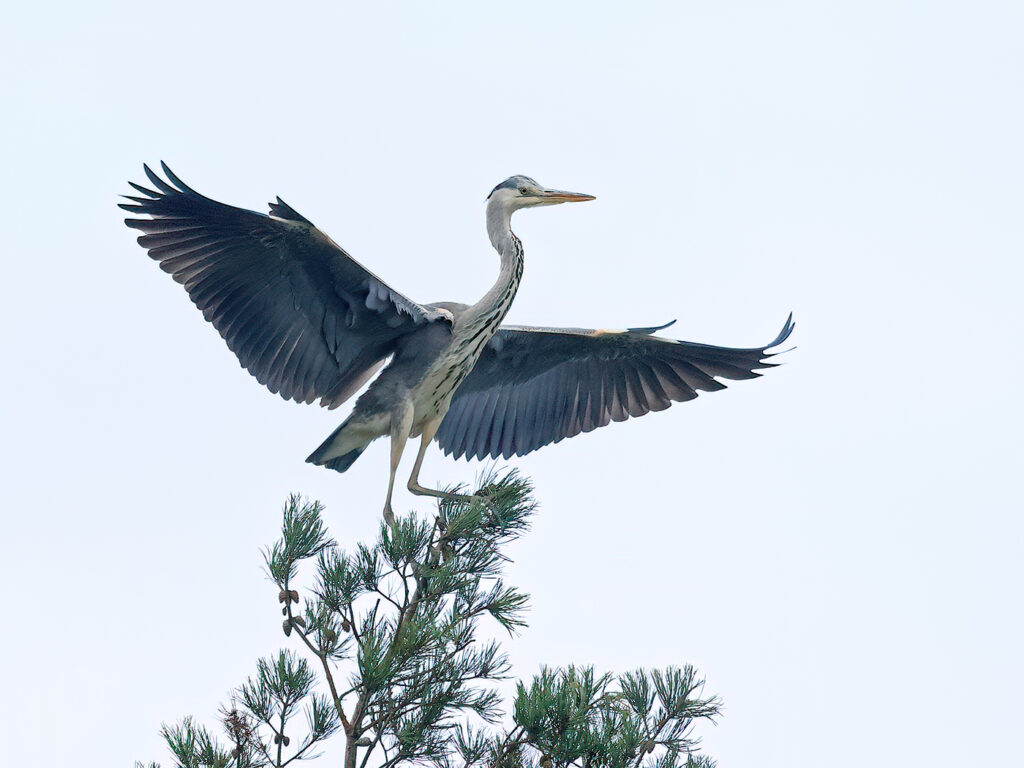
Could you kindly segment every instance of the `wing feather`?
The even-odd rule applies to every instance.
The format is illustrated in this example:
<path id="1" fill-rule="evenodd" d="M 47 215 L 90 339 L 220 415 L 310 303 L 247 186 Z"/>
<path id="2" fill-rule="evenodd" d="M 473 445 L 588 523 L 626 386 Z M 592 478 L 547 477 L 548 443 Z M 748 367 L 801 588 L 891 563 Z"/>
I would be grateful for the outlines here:
<path id="1" fill-rule="evenodd" d="M 701 391 L 716 391 L 726 387 L 718 378 L 737 380 L 758 377 L 758 371 L 771 366 L 772 349 L 787 340 L 794 327 L 791 315 L 776 338 L 767 346 L 751 348 L 728 348 L 667 339 L 651 335 L 662 328 L 637 328 L 619 332 L 510 326 L 501 328 L 488 344 L 477 365 L 457 390 L 436 437 L 443 451 L 456 457 L 478 458 L 522 456 L 542 446 L 619 421 L 666 409 L 674 402 L 692 400 Z"/>
<path id="2" fill-rule="evenodd" d="M 354 383 L 366 380 L 395 349 L 399 339 L 430 322 L 450 322 L 450 315 L 419 304 L 398 293 L 359 264 L 304 217 L 280 199 L 270 205 L 271 216 L 226 205 L 198 194 L 162 163 L 163 178 L 146 165 L 143 169 L 153 188 L 128 182 L 141 196 L 130 196 L 119 206 L 136 216 L 124 222 L 141 233 L 137 241 L 172 279 L 183 285 L 193 302 L 219 332 L 242 365 L 263 384 L 287 399 L 336 407 L 355 391 Z"/>

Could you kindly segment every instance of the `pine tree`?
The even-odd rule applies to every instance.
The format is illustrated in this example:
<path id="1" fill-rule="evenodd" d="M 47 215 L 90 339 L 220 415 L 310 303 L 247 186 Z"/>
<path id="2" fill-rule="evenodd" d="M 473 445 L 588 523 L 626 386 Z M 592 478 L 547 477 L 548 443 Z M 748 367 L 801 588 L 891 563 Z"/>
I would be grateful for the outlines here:
<path id="1" fill-rule="evenodd" d="M 542 670 L 528 684 L 519 682 L 509 716 L 504 716 L 494 682 L 507 678 L 511 664 L 497 641 L 478 638 L 482 620 L 489 620 L 513 634 L 525 627 L 527 596 L 503 581 L 504 549 L 527 530 L 535 508 L 529 482 L 513 471 L 499 478 L 489 475 L 471 502 L 441 501 L 432 519 L 400 516 L 392 527 L 382 523 L 377 541 L 345 552 L 328 536 L 321 505 L 293 495 L 284 507 L 281 537 L 264 552 L 267 572 L 278 590 L 283 632 L 298 647 L 258 661 L 255 674 L 235 690 L 231 703 L 220 709 L 221 738 L 189 717 L 161 732 L 180 768 L 277 768 L 317 757 L 320 745 L 332 737 L 344 738 L 344 768 L 387 768 L 411 763 L 453 768 L 711 768 L 715 762 L 696 753 L 695 722 L 718 716 L 720 700 L 702 695 L 703 681 L 692 667 L 632 671 L 615 677 L 584 666 Z M 300 595 L 300 571 L 313 576 Z"/>

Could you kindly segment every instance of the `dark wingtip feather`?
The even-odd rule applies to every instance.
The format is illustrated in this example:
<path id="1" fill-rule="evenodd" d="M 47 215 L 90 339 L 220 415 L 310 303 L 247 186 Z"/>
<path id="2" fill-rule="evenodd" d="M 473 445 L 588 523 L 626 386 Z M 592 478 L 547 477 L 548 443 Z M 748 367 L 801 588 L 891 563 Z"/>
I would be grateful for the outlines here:
<path id="1" fill-rule="evenodd" d="M 649 335 L 665 329 L 675 324 L 678 320 L 674 319 L 662 325 L 647 327 L 626 328 L 628 332 Z"/>
<path id="2" fill-rule="evenodd" d="M 170 193 L 174 191 L 172 187 L 171 187 L 152 170 L 145 162 L 143 166 L 145 173 L 152 183 L 163 193 Z"/>
<path id="3" fill-rule="evenodd" d="M 179 190 L 187 194 L 198 197 L 202 197 L 202 196 L 182 181 L 169 167 L 162 159 L 160 162 L 163 172 L 174 185 L 178 187 Z"/>
<path id="4" fill-rule="evenodd" d="M 183 182 L 170 168 L 167 163 L 161 160 L 160 166 L 167 179 L 162 178 L 147 164 L 143 163 L 143 169 L 155 190 L 128 180 L 130 187 L 148 197 L 139 197 L 128 195 L 120 196 L 141 204 L 127 210 L 156 217 L 164 215 L 168 204 L 187 199 L 213 203 Z M 134 225 L 129 221 L 125 221 L 130 226 Z"/>
<path id="5" fill-rule="evenodd" d="M 146 195 L 154 199 L 160 198 L 160 193 L 143 186 L 130 181 L 127 183 L 137 191 Z"/>
<path id="6" fill-rule="evenodd" d="M 762 350 L 762 359 L 758 364 L 758 368 L 765 368 L 776 367 L 783 364 L 775 362 L 767 362 L 768 359 L 791 351 L 796 348 L 795 346 L 782 350 L 769 351 L 780 345 L 788 339 L 795 328 L 795 323 L 793 320 L 793 314 L 791 311 L 782 329 L 774 340 L 767 345 Z"/>
<path id="7" fill-rule="evenodd" d="M 792 333 L 795 328 L 795 323 L 793 320 L 793 313 L 790 312 L 783 327 L 775 339 L 763 348 L 766 350 L 770 349 L 779 345 L 786 341 Z"/>

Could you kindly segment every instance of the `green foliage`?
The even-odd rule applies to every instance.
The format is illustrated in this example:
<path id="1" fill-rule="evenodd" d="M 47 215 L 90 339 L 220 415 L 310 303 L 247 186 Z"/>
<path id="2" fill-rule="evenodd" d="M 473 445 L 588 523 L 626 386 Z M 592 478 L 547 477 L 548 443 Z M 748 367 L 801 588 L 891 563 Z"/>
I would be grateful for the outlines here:
<path id="1" fill-rule="evenodd" d="M 558 670 L 543 669 L 528 686 L 519 683 L 514 704 L 514 727 L 504 733 L 484 734 L 464 726 L 456 744 L 463 766 L 487 766 L 517 768 L 538 764 L 542 766 L 586 766 L 590 768 L 678 768 L 714 764 L 690 761 L 697 742 L 690 734 L 695 719 L 714 719 L 721 705 L 716 698 L 700 698 L 703 682 L 692 667 L 649 672 L 641 669 L 613 679 L 611 675 L 596 676 L 593 669 L 572 667 Z"/>
<path id="2" fill-rule="evenodd" d="M 512 471 L 501 477 L 487 476 L 476 496 L 442 500 L 432 520 L 406 515 L 381 526 L 376 541 L 344 551 L 327 534 L 321 505 L 291 496 L 284 507 L 281 537 L 263 553 L 268 573 L 277 587 L 285 634 L 303 653 L 287 650 L 257 662 L 256 672 L 234 692 L 231 705 L 221 710 L 222 741 L 189 718 L 161 731 L 177 764 L 183 768 L 277 768 L 316 756 L 318 744 L 340 732 L 345 736 L 345 768 L 423 763 L 443 768 L 550 768 L 574 765 L 584 768 L 709 768 L 714 763 L 694 754 L 693 724 L 718 715 L 718 699 L 700 697 L 703 682 L 691 667 L 633 671 L 622 676 L 598 675 L 590 668 L 544 669 L 528 684 L 519 683 L 507 725 L 494 684 L 508 675 L 511 664 L 497 641 L 479 638 L 481 622 L 490 621 L 512 635 L 524 627 L 528 597 L 503 581 L 504 549 L 528 530 L 535 506 L 528 481 Z M 296 586 L 303 580 L 305 596 Z"/>
<path id="3" fill-rule="evenodd" d="M 321 513 L 323 509 L 319 502 L 305 503 L 300 496 L 292 494 L 287 502 L 283 512 L 282 536 L 264 555 L 268 570 L 272 579 L 279 584 L 286 584 L 295 574 L 296 565 L 302 560 L 312 557 L 335 543 L 327 537 Z"/>

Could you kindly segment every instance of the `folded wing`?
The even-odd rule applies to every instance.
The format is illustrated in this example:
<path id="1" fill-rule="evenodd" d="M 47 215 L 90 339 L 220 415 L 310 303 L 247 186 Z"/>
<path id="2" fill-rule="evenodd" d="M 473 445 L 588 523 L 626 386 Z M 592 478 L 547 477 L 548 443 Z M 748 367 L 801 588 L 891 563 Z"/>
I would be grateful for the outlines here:
<path id="1" fill-rule="evenodd" d="M 477 365 L 456 391 L 449 410 L 435 437 L 446 454 L 473 458 L 522 456 L 553 442 L 652 411 L 663 410 L 673 402 L 694 399 L 699 391 L 715 391 L 726 387 L 716 379 L 748 379 L 761 375 L 756 370 L 772 366 L 770 349 L 786 341 L 794 327 L 791 315 L 777 337 L 765 347 L 742 349 L 712 346 L 652 336 L 666 326 L 612 331 L 502 326 L 490 341 Z"/>
<path id="2" fill-rule="evenodd" d="M 155 261 L 185 288 L 194 303 L 219 332 L 242 365 L 263 384 L 286 399 L 335 407 L 349 397 L 377 370 L 402 337 L 428 322 L 450 322 L 449 316 L 405 298 L 359 264 L 314 225 L 278 198 L 267 215 L 218 203 L 191 190 L 162 163 L 166 181 L 148 167 L 144 169 L 155 190 L 132 183 L 139 194 L 120 207 L 149 218 L 127 218 L 124 223 L 144 233 L 137 239 Z"/>

